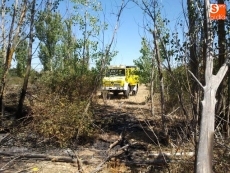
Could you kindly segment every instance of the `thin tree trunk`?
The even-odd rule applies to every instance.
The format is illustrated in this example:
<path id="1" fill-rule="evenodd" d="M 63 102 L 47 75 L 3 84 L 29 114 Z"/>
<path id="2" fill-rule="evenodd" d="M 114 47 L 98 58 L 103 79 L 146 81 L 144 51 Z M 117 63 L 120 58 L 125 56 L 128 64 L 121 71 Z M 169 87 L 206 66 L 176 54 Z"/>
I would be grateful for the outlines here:
<path id="1" fill-rule="evenodd" d="M 83 55 L 82 64 L 82 69 L 81 71 L 82 75 L 85 69 L 87 59 L 86 54 L 86 47 L 88 40 L 87 36 L 86 38 L 87 30 L 87 20 L 86 13 L 88 12 L 85 12 L 84 17 L 84 24 L 85 22 L 84 27 L 85 25 L 84 31 L 84 35 L 83 33 L 84 39 L 83 44 L 83 48 L 82 57 Z"/>
<path id="2" fill-rule="evenodd" d="M 162 67 L 160 61 L 159 42 L 158 44 L 157 30 L 156 32 L 156 29 L 153 33 L 154 44 L 155 46 L 156 54 L 157 66 L 159 75 L 160 85 L 161 104 L 161 113 L 162 125 L 162 129 L 164 134 L 165 140 L 166 138 L 166 143 L 168 143 L 168 134 L 166 122 L 165 111 L 165 107 L 164 90 L 164 82 L 163 78 Z"/>
<path id="3" fill-rule="evenodd" d="M 3 45 L 2 50 L 2 59 L 3 57 L 1 64 L 2 68 L 4 63 L 5 65 L 6 50 L 6 45 L 5 30 L 5 11 L 6 9 L 5 4 L 6 0 L 2 0 L 1 9 L 2 7 L 1 20 L 1 25 Z M 1 104 L 1 112 L 0 121 L 0 125 L 2 122 L 2 118 L 4 115 L 4 106 L 5 105 Z"/>
<path id="4" fill-rule="evenodd" d="M 2 49 L 2 55 L 3 59 L 2 63 L 4 64 L 5 63 L 6 51 L 6 43 L 5 28 L 5 14 L 6 8 L 5 6 L 6 0 L 2 0 L 1 9 L 2 9 L 1 12 L 2 12 L 1 15 L 1 23 L 2 41 L 3 39 L 2 44 L 3 42 L 2 46 L 3 44 Z"/>
<path id="5" fill-rule="evenodd" d="M 228 105 L 227 106 L 226 121 L 226 130 L 225 128 L 226 132 L 226 137 L 227 139 L 230 135 L 230 126 L 229 128 L 230 120 L 230 71 L 229 69 L 227 74 L 228 78 L 228 94 L 227 103 Z"/>
<path id="6" fill-rule="evenodd" d="M 230 134 L 230 128 L 229 128 L 229 124 L 230 124 L 230 104 L 228 105 L 227 113 L 226 113 L 226 124 L 227 124 L 225 131 L 226 130 L 226 138 L 228 138 Z M 228 99 L 229 100 L 229 99 Z M 229 101 L 228 102 L 229 102 Z"/>
<path id="7" fill-rule="evenodd" d="M 226 37 L 225 26 L 225 21 L 223 20 L 219 20 L 218 23 L 218 32 L 217 30 L 218 38 L 218 47 L 219 51 L 218 64 L 219 68 L 221 67 L 225 60 L 226 47 L 225 46 L 226 40 L 225 35 Z M 227 88 L 228 82 L 229 81 L 225 80 L 221 84 L 218 90 L 217 95 L 218 102 L 216 108 L 216 114 L 223 118 L 224 119 L 228 118 L 227 117 L 228 110 L 223 108 L 226 107 L 228 100 L 225 96 L 227 93 L 225 92 L 225 88 Z M 227 123 L 226 125 L 226 121 L 223 121 L 223 128 L 222 130 L 225 135 L 226 133 L 226 129 L 228 125 Z M 218 0 L 218 4 L 224 4 L 224 0 Z"/>
<path id="8" fill-rule="evenodd" d="M 189 49 L 190 56 L 190 60 L 189 62 L 191 71 L 197 79 L 199 79 L 198 74 L 198 69 L 199 67 L 197 54 L 196 35 L 196 19 L 197 21 L 196 12 L 195 4 L 194 0 L 187 0 L 188 8 L 189 27 L 189 40 L 191 45 Z M 192 80 L 192 85 L 191 90 L 192 94 L 191 97 L 193 108 L 193 118 L 196 123 L 198 120 L 199 112 L 198 108 L 197 110 L 199 104 L 198 89 L 198 85 L 196 81 L 194 80 Z"/>
<path id="9" fill-rule="evenodd" d="M 151 115 L 154 116 L 154 101 L 153 97 L 154 93 L 154 69 L 155 71 L 154 66 L 154 58 L 153 56 L 152 61 L 151 74 L 150 89 L 150 94 L 151 106 L 150 104 L 151 108 Z"/>
<path id="10" fill-rule="evenodd" d="M 101 83 L 103 76 L 103 75 L 105 71 L 107 63 L 108 65 L 109 56 L 111 48 L 114 42 L 115 37 L 117 33 L 119 25 L 121 15 L 126 6 L 129 1 L 125 2 L 125 0 L 122 0 L 121 5 L 117 14 L 116 22 L 113 32 L 112 37 L 108 45 L 105 49 L 104 51 L 105 51 L 102 55 L 100 60 L 101 62 L 101 66 L 99 70 L 99 75 L 96 81 L 96 85 L 95 90 L 97 90 L 97 87 L 102 84 Z M 107 92 L 106 95 L 103 91 L 103 99 L 105 103 L 106 101 L 104 99 L 105 94 L 106 96 L 106 100 L 107 98 Z M 103 34 L 103 45 L 104 43 L 104 32 Z M 89 100 L 90 102 L 92 101 L 90 100 Z M 93 93 L 95 92 L 94 90 Z M 104 16 L 105 18 L 105 15 Z"/>
<path id="11" fill-rule="evenodd" d="M 10 63 L 13 55 L 12 51 L 13 52 L 14 52 L 13 47 L 11 50 L 11 44 L 10 44 L 12 37 L 14 25 L 14 23 L 16 15 L 16 10 L 18 5 L 18 1 L 16 0 L 14 5 L 14 9 L 12 17 L 12 20 L 10 30 L 8 37 L 8 44 L 7 48 L 6 57 L 4 57 L 4 65 L 3 70 L 4 68 L 1 81 L 0 96 L 0 104 L 1 108 L 4 108 L 4 102 L 3 104 L 4 96 L 5 83 L 7 72 L 8 74 L 8 70 L 10 66 L 9 61 Z M 2 115 L 4 115 L 4 109 L 2 109 Z"/>
<path id="12" fill-rule="evenodd" d="M 20 97 L 19 101 L 18 108 L 16 115 L 16 118 L 20 118 L 24 115 L 22 115 L 23 105 L 25 99 L 28 83 L 31 67 L 32 56 L 32 52 L 33 36 L 34 19 L 35 12 L 35 8 L 36 0 L 33 0 L 32 4 L 31 15 L 31 19 L 29 35 L 29 44 L 28 55 L 27 64 L 26 73 L 24 79 L 24 81 Z"/>
<path id="13" fill-rule="evenodd" d="M 196 34 L 195 29 L 196 31 L 196 25 L 195 25 L 197 17 L 196 16 L 196 11 L 195 4 L 194 0 L 187 0 L 188 13 L 189 25 L 189 40 L 191 45 L 189 49 L 190 57 L 189 63 L 191 71 L 197 79 L 199 79 L 198 72 L 199 67 L 198 62 L 197 51 L 196 38 Z M 200 101 L 199 94 L 199 90 L 197 82 L 194 80 L 192 80 L 191 93 L 191 97 L 190 95 L 192 105 L 193 121 L 193 127 L 194 133 L 195 151 L 197 154 L 197 142 L 198 144 L 197 137 L 196 139 L 198 129 L 199 113 L 199 107 Z M 196 157 L 195 160 L 197 159 Z"/>

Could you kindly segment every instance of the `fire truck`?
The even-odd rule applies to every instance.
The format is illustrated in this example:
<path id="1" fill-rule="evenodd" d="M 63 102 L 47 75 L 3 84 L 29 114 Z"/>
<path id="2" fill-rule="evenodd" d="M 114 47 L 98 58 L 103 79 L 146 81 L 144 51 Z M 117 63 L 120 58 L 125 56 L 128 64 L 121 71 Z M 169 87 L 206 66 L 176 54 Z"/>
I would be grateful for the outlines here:
<path id="1" fill-rule="evenodd" d="M 132 93 L 132 95 L 136 95 L 138 91 L 139 80 L 139 76 L 135 74 L 135 71 L 138 69 L 134 66 L 127 66 L 122 65 L 118 66 L 109 66 L 106 72 L 106 74 L 102 81 L 102 92 L 107 93 L 112 92 L 115 96 L 122 92 L 126 98 L 129 98 L 130 93 Z"/>

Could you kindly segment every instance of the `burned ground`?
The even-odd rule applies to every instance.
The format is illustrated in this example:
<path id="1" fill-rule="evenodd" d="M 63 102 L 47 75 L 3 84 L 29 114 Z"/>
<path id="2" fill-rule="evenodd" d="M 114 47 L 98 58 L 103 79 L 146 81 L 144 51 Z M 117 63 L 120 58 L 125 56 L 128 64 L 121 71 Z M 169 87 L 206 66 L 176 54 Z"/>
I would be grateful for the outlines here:
<path id="1" fill-rule="evenodd" d="M 189 127 L 182 117 L 178 116 L 176 111 L 168 116 L 168 128 L 170 139 L 166 141 L 162 133 L 162 126 L 160 112 L 160 103 L 158 95 L 155 93 L 155 116 L 151 118 L 150 110 L 150 106 L 147 99 L 148 95 L 148 88 L 142 85 L 137 95 L 126 99 L 121 95 L 115 96 L 111 95 L 108 99 L 104 100 L 100 97 L 100 93 L 98 93 L 98 97 L 92 105 L 93 109 L 93 114 L 95 133 L 91 138 L 85 138 L 73 139 L 67 147 L 59 147 L 50 139 L 42 138 L 38 135 L 28 132 L 28 129 L 19 128 L 8 131 L 2 131 L 0 138 L 1 149 L 0 150 L 0 164 L 1 172 L 42 172 L 46 173 L 67 172 L 118 172 L 134 172 L 194 172 L 194 149 L 195 145 L 193 141 L 192 135 L 188 136 L 188 131 Z M 222 170 L 228 171 L 228 166 L 227 161 L 222 161 Z M 7 96 L 12 99 L 18 96 L 12 94 Z M 226 160 L 230 156 L 226 155 Z M 215 169 L 219 169 L 218 164 Z M 27 101 L 29 106 L 29 99 Z"/>

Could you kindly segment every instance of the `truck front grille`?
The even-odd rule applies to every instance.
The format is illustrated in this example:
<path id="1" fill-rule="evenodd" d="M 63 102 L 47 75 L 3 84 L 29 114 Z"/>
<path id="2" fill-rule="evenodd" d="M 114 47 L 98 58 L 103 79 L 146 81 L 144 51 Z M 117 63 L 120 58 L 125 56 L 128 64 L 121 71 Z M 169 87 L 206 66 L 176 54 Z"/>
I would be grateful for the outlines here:
<path id="1" fill-rule="evenodd" d="M 111 84 L 106 83 L 105 82 L 104 87 L 120 87 L 121 85 L 117 83 L 112 83 L 114 84 L 109 83 Z"/>

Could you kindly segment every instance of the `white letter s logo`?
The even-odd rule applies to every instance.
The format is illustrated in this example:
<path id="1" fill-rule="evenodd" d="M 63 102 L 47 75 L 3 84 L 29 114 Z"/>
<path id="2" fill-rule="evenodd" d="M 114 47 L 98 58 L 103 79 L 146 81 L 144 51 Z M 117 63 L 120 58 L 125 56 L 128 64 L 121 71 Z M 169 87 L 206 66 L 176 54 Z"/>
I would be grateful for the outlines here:
<path id="1" fill-rule="evenodd" d="M 219 7 L 218 4 L 210 4 L 210 13 L 217 13 L 219 11 Z"/>

